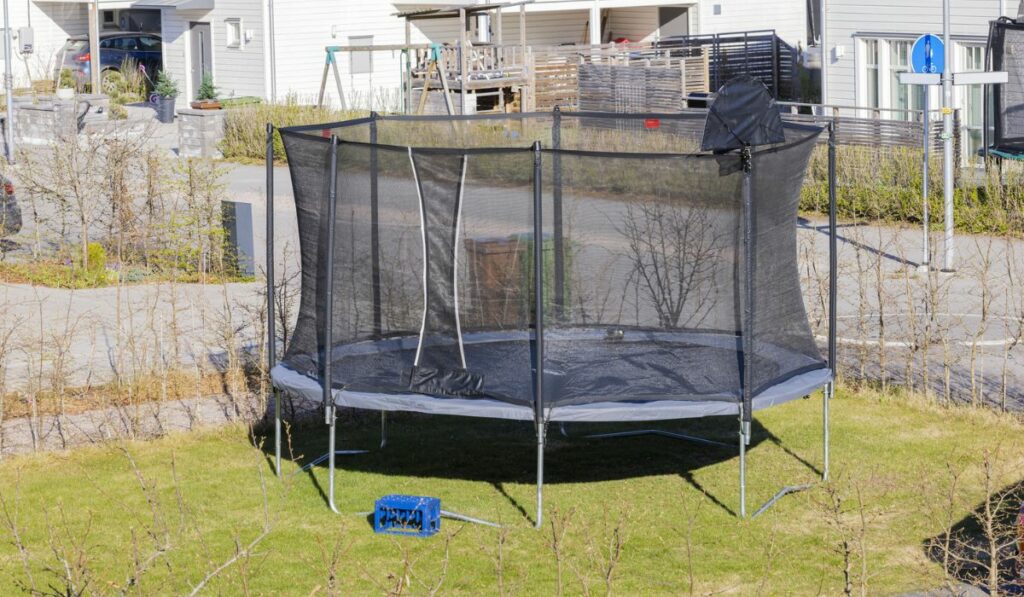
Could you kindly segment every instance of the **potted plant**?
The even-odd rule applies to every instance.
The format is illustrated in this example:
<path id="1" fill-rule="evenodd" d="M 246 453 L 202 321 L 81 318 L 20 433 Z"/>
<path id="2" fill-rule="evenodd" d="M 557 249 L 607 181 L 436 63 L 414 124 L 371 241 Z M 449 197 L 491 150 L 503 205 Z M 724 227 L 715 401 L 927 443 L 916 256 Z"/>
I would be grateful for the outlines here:
<path id="1" fill-rule="evenodd" d="M 72 71 L 67 67 L 60 69 L 56 89 L 56 98 L 63 100 L 69 100 L 74 98 L 75 94 L 75 84 Z"/>
<path id="2" fill-rule="evenodd" d="M 159 122 L 164 123 L 172 123 L 174 118 L 175 100 L 179 92 L 177 85 L 164 71 L 160 71 L 158 75 L 154 91 L 156 98 L 156 109 Z"/>
<path id="3" fill-rule="evenodd" d="M 196 100 L 190 104 L 193 109 L 219 109 L 222 107 L 220 103 L 217 99 L 218 94 L 213 82 L 212 75 L 208 72 L 204 72 L 201 84 L 197 92 Z"/>

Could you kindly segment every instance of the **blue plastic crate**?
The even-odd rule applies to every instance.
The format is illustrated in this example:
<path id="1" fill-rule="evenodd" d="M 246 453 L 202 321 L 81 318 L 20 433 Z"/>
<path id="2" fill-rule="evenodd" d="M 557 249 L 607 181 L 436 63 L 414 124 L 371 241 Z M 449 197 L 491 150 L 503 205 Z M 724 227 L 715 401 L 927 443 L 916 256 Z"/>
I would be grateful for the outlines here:
<path id="1" fill-rule="evenodd" d="M 393 494 L 382 497 L 375 502 L 374 519 L 374 532 L 383 533 L 428 537 L 437 533 L 440 529 L 441 510 L 439 498 Z"/>

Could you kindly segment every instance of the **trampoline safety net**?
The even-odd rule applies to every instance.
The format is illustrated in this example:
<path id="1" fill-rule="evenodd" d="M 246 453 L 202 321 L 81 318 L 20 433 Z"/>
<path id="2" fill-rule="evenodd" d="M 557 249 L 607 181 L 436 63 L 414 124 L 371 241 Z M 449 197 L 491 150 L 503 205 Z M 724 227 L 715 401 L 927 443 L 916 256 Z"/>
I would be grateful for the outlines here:
<path id="1" fill-rule="evenodd" d="M 1007 71 L 1008 80 L 1005 84 L 995 85 L 992 105 L 994 117 L 992 124 L 994 137 L 991 144 L 994 149 L 1015 154 L 1024 153 L 1024 23 L 1004 18 L 990 23 L 989 43 L 988 50 L 993 71 Z"/>
<path id="2" fill-rule="evenodd" d="M 812 336 L 804 308 L 797 263 L 796 214 L 803 175 L 821 129 L 787 124 L 783 143 L 721 153 L 699 151 L 704 119 L 694 114 L 622 115 L 557 112 L 486 117 L 375 117 L 341 123 L 281 129 L 293 184 L 301 246 L 302 286 L 298 320 L 284 357 L 286 367 L 320 381 L 328 363 L 334 388 L 370 394 L 418 394 L 443 399 L 484 399 L 532 409 L 534 401 L 538 328 L 542 329 L 544 406 L 554 408 L 603 402 L 639 404 L 662 400 L 739 403 L 797 375 L 826 367 Z M 542 325 L 538 327 L 537 290 L 542 292 Z M 334 212 L 330 213 L 330 181 L 335 180 Z M 336 151 L 336 171 L 331 174 L 331 151 Z M 332 314 L 327 347 L 327 309 Z M 333 252 L 324 240 L 333 231 Z M 323 288 L 329 270 L 333 288 Z"/>

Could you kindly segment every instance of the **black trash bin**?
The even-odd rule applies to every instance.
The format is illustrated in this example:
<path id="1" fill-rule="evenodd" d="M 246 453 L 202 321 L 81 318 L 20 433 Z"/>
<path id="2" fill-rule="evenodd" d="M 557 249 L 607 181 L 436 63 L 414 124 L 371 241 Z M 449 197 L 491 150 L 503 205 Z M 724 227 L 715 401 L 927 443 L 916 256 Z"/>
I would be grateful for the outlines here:
<path id="1" fill-rule="evenodd" d="M 176 97 L 163 97 L 161 96 L 157 98 L 156 105 L 157 117 L 160 123 L 172 123 L 174 119 Z"/>

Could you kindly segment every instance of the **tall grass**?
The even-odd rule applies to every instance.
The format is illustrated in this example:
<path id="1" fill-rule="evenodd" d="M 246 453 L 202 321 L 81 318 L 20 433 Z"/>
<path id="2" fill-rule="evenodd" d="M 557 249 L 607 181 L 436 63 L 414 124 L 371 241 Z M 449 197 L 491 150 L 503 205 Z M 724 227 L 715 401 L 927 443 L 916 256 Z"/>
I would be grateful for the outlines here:
<path id="1" fill-rule="evenodd" d="M 270 123 L 279 128 L 309 124 L 335 122 L 367 115 L 366 111 L 343 111 L 327 107 L 319 108 L 314 105 L 301 103 L 296 97 L 289 97 L 285 102 L 276 104 L 250 104 L 228 109 L 225 114 L 225 134 L 220 147 L 226 159 L 238 161 L 260 161 L 265 158 L 266 144 L 266 124 Z M 275 155 L 284 160 L 284 150 L 279 134 L 275 133 Z"/>

